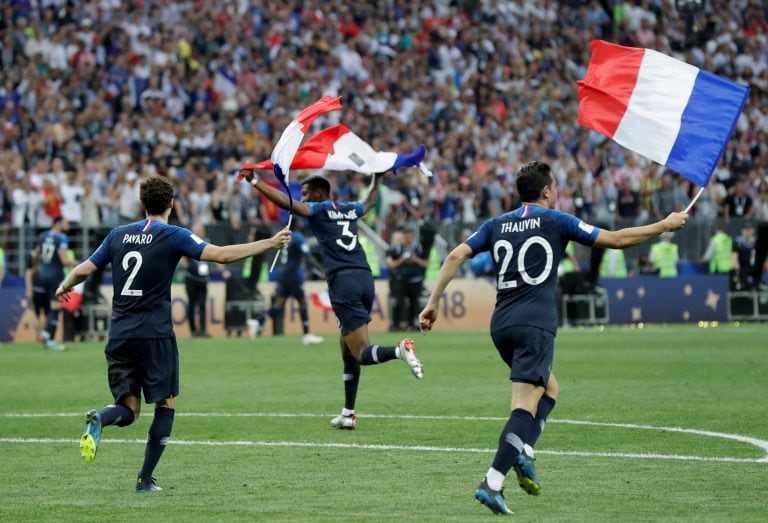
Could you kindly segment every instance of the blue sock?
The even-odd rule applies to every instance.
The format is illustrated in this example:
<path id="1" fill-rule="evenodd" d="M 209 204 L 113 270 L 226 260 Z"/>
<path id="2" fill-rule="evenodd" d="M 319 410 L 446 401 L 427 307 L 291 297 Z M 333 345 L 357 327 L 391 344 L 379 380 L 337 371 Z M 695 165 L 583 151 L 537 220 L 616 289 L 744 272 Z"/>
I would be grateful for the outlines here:
<path id="1" fill-rule="evenodd" d="M 526 441 L 533 448 L 544 429 L 547 418 L 556 405 L 556 400 L 544 394 L 538 403 L 537 412 Z"/>
<path id="2" fill-rule="evenodd" d="M 50 340 L 54 340 L 57 328 L 59 311 L 57 310 L 52 310 L 47 313 L 45 329 L 48 334 Z"/>
<path id="3" fill-rule="evenodd" d="M 351 356 L 343 356 L 344 371 L 343 380 L 344 378 L 345 401 L 344 407 L 350 410 L 354 410 L 360 374 L 360 364 Z"/>
<path id="4" fill-rule="evenodd" d="M 150 482 L 154 470 L 166 446 L 168 440 L 171 434 L 175 410 L 167 407 L 159 407 L 155 409 L 155 415 L 149 430 L 144 461 L 139 477 L 146 482 Z"/>
<path id="5" fill-rule="evenodd" d="M 361 353 L 361 365 L 373 365 L 382 363 L 396 358 L 396 346 L 385 346 L 373 345 L 371 346 L 365 347 Z"/>
<path id="6" fill-rule="evenodd" d="M 498 449 L 492 464 L 492 468 L 505 475 L 509 472 L 518 456 L 522 451 L 525 440 L 530 432 L 530 428 L 533 423 L 534 419 L 530 412 L 519 408 L 512 411 L 511 415 L 504 428 L 500 436 Z"/>
<path id="7" fill-rule="evenodd" d="M 302 323 L 303 334 L 309 334 L 309 320 L 308 311 L 306 306 L 299 309 L 300 316 Z"/>
<path id="8" fill-rule="evenodd" d="M 134 415 L 132 409 L 120 404 L 109 405 L 100 410 L 99 412 L 101 419 L 102 426 L 116 425 L 121 427 L 129 425 L 134 421 Z"/>

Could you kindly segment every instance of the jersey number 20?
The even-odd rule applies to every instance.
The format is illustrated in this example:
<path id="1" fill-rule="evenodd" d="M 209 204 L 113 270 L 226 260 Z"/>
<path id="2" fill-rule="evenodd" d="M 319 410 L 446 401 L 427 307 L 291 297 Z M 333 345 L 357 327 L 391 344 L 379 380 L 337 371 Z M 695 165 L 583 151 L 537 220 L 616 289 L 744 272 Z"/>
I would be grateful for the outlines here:
<path id="1" fill-rule="evenodd" d="M 547 240 L 540 236 L 532 236 L 523 243 L 517 257 L 517 270 L 524 282 L 530 285 L 537 285 L 543 283 L 549 276 L 551 272 L 553 264 L 553 251 L 551 246 Z M 499 268 L 497 284 L 497 290 L 503 290 L 517 287 L 519 282 L 514 279 L 510 280 L 504 279 L 513 256 L 513 244 L 507 240 L 497 240 L 493 246 L 493 256 L 496 263 Z M 543 271 L 537 276 L 533 277 L 528 274 L 525 263 L 525 257 L 529 248 L 534 244 L 538 244 L 544 249 L 546 256 L 546 262 Z"/>
<path id="2" fill-rule="evenodd" d="M 121 263 L 123 271 L 128 271 L 133 259 L 133 266 L 122 289 L 120 294 L 124 296 L 135 296 L 139 297 L 143 295 L 143 291 L 139 289 L 133 289 L 131 288 L 142 264 L 143 260 L 141 253 L 137 251 L 129 251 L 123 258 Z"/>

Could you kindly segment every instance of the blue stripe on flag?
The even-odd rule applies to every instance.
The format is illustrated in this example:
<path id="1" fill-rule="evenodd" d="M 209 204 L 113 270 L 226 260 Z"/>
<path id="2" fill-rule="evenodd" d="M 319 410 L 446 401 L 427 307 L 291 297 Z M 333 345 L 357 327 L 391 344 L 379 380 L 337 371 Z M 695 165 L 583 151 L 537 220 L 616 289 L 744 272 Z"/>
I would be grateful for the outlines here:
<path id="1" fill-rule="evenodd" d="M 747 87 L 730 81 L 705 71 L 700 71 L 697 77 L 690 97 L 681 119 L 681 128 L 665 165 L 678 172 L 697 185 L 706 186 L 729 140 L 749 92 Z"/>
<path id="2" fill-rule="evenodd" d="M 396 159 L 391 169 L 395 173 L 400 167 L 413 167 L 418 166 L 423 159 L 425 154 L 425 147 L 422 145 L 417 148 L 417 150 L 411 153 L 402 155 L 398 153 Z"/>

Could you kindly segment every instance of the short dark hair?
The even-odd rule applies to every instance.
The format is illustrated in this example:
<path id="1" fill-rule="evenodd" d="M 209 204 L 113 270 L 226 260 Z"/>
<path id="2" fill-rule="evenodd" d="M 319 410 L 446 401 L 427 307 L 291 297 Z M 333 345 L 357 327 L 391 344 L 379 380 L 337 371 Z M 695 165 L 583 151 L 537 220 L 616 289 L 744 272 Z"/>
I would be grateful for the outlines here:
<path id="1" fill-rule="evenodd" d="M 331 188 L 330 182 L 322 176 L 316 175 L 307 178 L 302 182 L 302 186 L 307 186 L 311 190 L 315 189 L 319 189 L 323 191 L 328 194 L 330 194 Z"/>
<path id="2" fill-rule="evenodd" d="M 521 167 L 518 171 L 516 181 L 518 192 L 523 202 L 532 202 L 538 200 L 543 189 L 552 183 L 552 176 L 550 166 L 545 163 L 537 161 L 531 161 Z"/>
<path id="3" fill-rule="evenodd" d="M 174 194 L 174 185 L 168 178 L 157 175 L 153 175 L 140 184 L 140 201 L 145 210 L 148 215 L 162 215 L 169 206 Z"/>

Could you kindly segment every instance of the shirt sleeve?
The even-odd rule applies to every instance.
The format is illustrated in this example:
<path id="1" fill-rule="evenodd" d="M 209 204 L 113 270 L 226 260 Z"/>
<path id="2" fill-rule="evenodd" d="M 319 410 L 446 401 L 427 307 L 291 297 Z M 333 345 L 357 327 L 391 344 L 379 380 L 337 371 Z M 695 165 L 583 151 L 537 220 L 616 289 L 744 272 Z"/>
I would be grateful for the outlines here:
<path id="1" fill-rule="evenodd" d="M 481 225 L 479 229 L 472 234 L 465 242 L 473 251 L 473 256 L 481 252 L 490 250 L 491 246 L 492 229 L 491 220 L 487 220 Z"/>
<path id="2" fill-rule="evenodd" d="M 57 236 L 57 249 L 68 249 L 68 238 L 66 235 L 59 233 Z"/>
<path id="3" fill-rule="evenodd" d="M 112 254 L 111 255 L 110 243 L 113 233 L 111 230 L 97 249 L 89 258 L 90 261 L 100 268 L 111 262 Z"/>
<path id="4" fill-rule="evenodd" d="M 561 234 L 569 240 L 572 240 L 587 246 L 593 246 L 599 233 L 599 228 L 589 224 L 567 213 L 559 212 L 557 221 Z"/>
<path id="5" fill-rule="evenodd" d="M 209 244 L 187 229 L 180 227 L 176 227 L 174 242 L 177 249 L 184 255 L 194 259 L 199 260 L 203 250 Z"/>
<path id="6" fill-rule="evenodd" d="M 306 202 L 306 205 L 309 207 L 310 211 L 310 217 L 314 218 L 319 213 L 320 213 L 323 207 L 322 202 Z"/>

